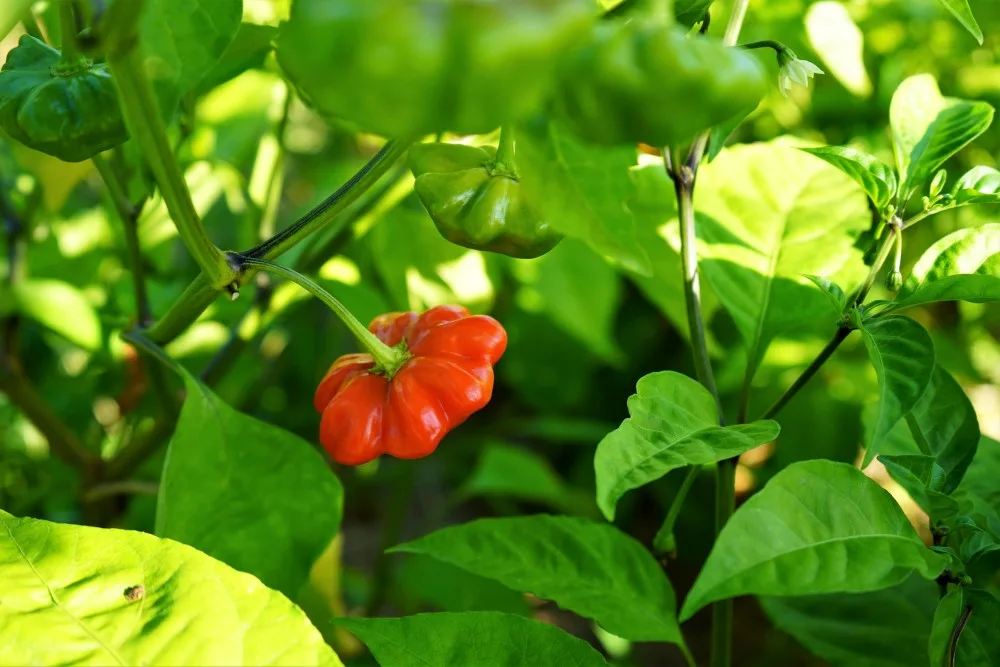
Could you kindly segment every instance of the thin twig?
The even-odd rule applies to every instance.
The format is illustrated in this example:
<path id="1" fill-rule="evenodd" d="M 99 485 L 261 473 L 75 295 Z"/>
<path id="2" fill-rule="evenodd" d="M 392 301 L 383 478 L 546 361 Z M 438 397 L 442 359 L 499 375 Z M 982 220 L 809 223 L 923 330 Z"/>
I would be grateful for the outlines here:
<path id="1" fill-rule="evenodd" d="M 97 484 L 86 491 L 83 496 L 84 502 L 92 502 L 104 498 L 120 495 L 156 495 L 159 490 L 159 484 L 153 482 L 138 480 L 123 480 L 120 481 Z"/>
<path id="2" fill-rule="evenodd" d="M 972 605 L 967 605 L 964 609 L 961 617 L 953 632 L 949 642 L 948 655 L 948 667 L 957 667 L 957 657 L 959 641 L 963 633 L 973 611 Z"/>

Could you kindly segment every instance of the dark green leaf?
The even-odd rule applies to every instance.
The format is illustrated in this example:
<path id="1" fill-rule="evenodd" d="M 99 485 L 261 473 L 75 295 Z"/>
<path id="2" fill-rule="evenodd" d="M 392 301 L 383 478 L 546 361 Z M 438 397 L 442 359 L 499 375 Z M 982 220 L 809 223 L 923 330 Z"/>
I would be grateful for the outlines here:
<path id="1" fill-rule="evenodd" d="M 835 314 L 840 315 L 845 309 L 847 302 L 847 296 L 841 287 L 835 283 L 823 277 L 812 275 L 806 275 L 805 277 L 819 287 L 827 298 L 831 305 Z"/>
<path id="2" fill-rule="evenodd" d="M 934 243 L 920 258 L 895 299 L 893 307 L 897 309 L 940 301 L 961 300 L 979 303 L 1000 301 L 1000 223 L 989 223 L 979 227 L 962 229 L 948 235 Z"/>
<path id="3" fill-rule="evenodd" d="M 916 405 L 930 382 L 935 366 L 933 342 L 926 330 L 913 320 L 902 316 L 894 315 L 874 318 L 863 322 L 861 330 L 866 348 L 877 375 L 879 388 L 878 412 L 870 433 L 866 441 L 868 446 L 864 462 L 865 466 L 873 460 L 882 442 L 897 423 Z"/>
<path id="4" fill-rule="evenodd" d="M 954 588 L 940 600 L 934 615 L 931 631 L 929 637 L 928 647 L 929 663 L 931 667 L 949 667 L 949 651 L 952 640 L 952 635 L 964 612 L 963 593 L 962 588 Z"/>
<path id="5" fill-rule="evenodd" d="M 713 0 L 675 0 L 673 4 L 675 17 L 678 23 L 691 26 L 702 20 L 712 4 Z"/>
<path id="6" fill-rule="evenodd" d="M 816 655 L 828 661 L 836 667 L 927 667 L 927 642 L 933 614 L 938 601 L 938 588 L 934 583 L 917 576 L 912 576 L 902 584 L 874 592 L 855 594 L 834 594 L 783 598 L 765 597 L 760 599 L 762 606 L 777 627 L 789 633 Z"/>
<path id="7" fill-rule="evenodd" d="M 979 44 L 983 44 L 983 34 L 973 14 L 969 5 L 968 0 L 939 0 L 947 9 L 969 33 L 973 35 Z"/>
<path id="8" fill-rule="evenodd" d="M 427 609 L 428 604 L 432 610 L 452 612 L 479 611 L 493 611 L 530 616 L 531 609 L 524 595 L 488 578 L 482 577 L 429 556 L 412 554 L 400 559 L 394 569 L 393 599 L 403 605 L 404 610 L 418 611 Z"/>
<path id="9" fill-rule="evenodd" d="M 554 510 L 574 514 L 593 514 L 595 510 L 592 499 L 566 484 L 544 457 L 526 448 L 500 443 L 490 443 L 484 449 L 476 467 L 470 474 L 460 493 L 464 497 L 503 497 L 545 505 Z"/>
<path id="10" fill-rule="evenodd" d="M 705 155 L 707 163 L 713 161 L 723 149 L 729 139 L 738 128 L 757 107 L 745 109 L 746 110 L 719 124 L 712 128 L 709 136 L 709 140 Z"/>
<path id="11" fill-rule="evenodd" d="M 871 591 L 898 585 L 914 571 L 926 578 L 933 579 L 946 567 L 946 558 L 926 548 L 898 505 L 885 490 L 851 465 L 820 460 L 794 463 L 770 480 L 763 490 L 742 505 L 724 527 L 679 614 L 682 622 L 713 601 L 748 594 L 789 596 Z"/>
<path id="12" fill-rule="evenodd" d="M 234 38 L 213 68 L 205 76 L 198 85 L 198 91 L 203 93 L 237 76 L 248 69 L 261 67 L 272 48 L 272 42 L 276 37 L 278 29 L 272 26 L 249 23 L 241 23 Z"/>
<path id="13" fill-rule="evenodd" d="M 607 664 L 598 652 L 585 642 L 553 626 L 519 616 L 493 612 L 421 614 L 399 618 L 336 618 L 334 622 L 355 634 L 367 645 L 382 667 L 455 667 L 462 665 L 481 667 L 536 667 L 543 665 L 574 667 L 601 667 Z"/>
<path id="14" fill-rule="evenodd" d="M 980 441 L 976 454 L 954 496 L 969 506 L 969 511 L 981 519 L 980 525 L 988 528 L 996 537 L 1000 538 L 1000 486 L 995 481 L 1000 478 L 1000 442 L 984 436 Z"/>
<path id="15" fill-rule="evenodd" d="M 734 321 L 746 347 L 749 367 L 745 376 L 750 380 L 774 337 L 809 334 L 828 336 L 833 327 L 827 298 L 803 276 L 816 275 L 847 285 L 861 279 L 865 272 L 861 252 L 853 247 L 855 237 L 870 226 L 870 216 L 865 199 L 855 183 L 835 168 L 796 149 L 787 140 L 731 147 L 700 171 L 696 198 L 702 274 Z"/>
<path id="16" fill-rule="evenodd" d="M 237 412 L 177 365 L 189 392 L 168 450 L 162 474 L 156 520 L 156 534 L 186 543 L 236 568 L 259 577 L 266 584 L 294 598 L 307 579 L 312 566 L 339 530 L 343 507 L 343 492 L 340 483 L 316 448 L 287 431 Z"/>
<path id="17" fill-rule="evenodd" d="M 879 210 L 884 208 L 896 195 L 897 178 L 893 169 L 874 156 L 850 147 L 837 147 L 805 148 L 801 149 L 822 159 L 839 169 L 859 184 Z"/>
<path id="18" fill-rule="evenodd" d="M 569 236 L 583 240 L 599 254 L 608 257 L 625 268 L 647 276 L 651 273 L 649 259 L 637 239 L 635 221 L 624 203 L 633 196 L 634 186 L 628 170 L 636 164 L 637 152 L 634 147 L 601 147 L 585 144 L 559 125 L 540 120 L 523 126 L 517 137 L 517 156 L 521 177 L 521 188 L 533 207 L 559 231 Z"/>
<path id="19" fill-rule="evenodd" d="M 511 518 L 483 519 L 443 529 L 414 541 L 395 547 L 389 551 L 425 554 L 483 576 L 494 579 L 518 591 L 529 592 L 585 617 L 593 619 L 608 631 L 623 638 L 638 641 L 661 641 L 682 644 L 683 640 L 676 622 L 674 592 L 662 569 L 650 553 L 637 541 L 611 526 L 578 518 L 539 515 Z"/>
<path id="20" fill-rule="evenodd" d="M 941 491 L 945 478 L 945 472 L 935 461 L 933 457 L 924 455 L 879 455 L 879 459 L 891 475 L 930 517 L 931 521 L 946 520 L 957 516 L 960 510 L 958 502 Z"/>
<path id="21" fill-rule="evenodd" d="M 628 399 L 630 417 L 604 438 L 598 446 L 594 460 L 596 476 L 598 506 L 609 520 L 613 519 L 617 502 L 626 492 L 657 480 L 671 470 L 689 465 L 703 465 L 733 457 L 776 438 L 779 432 L 778 423 L 768 420 L 720 428 L 715 402 L 708 390 L 695 380 L 674 372 L 665 371 L 644 376 L 637 384 L 637 393 Z"/>
<path id="22" fill-rule="evenodd" d="M 14 517 L 0 510 L 0 572 L 4 581 L 0 596 L 0 626 L 7 641 L 0 642 L 0 665 L 104 664 L 131 665 L 243 665 L 338 666 L 342 664 L 299 608 L 252 576 L 237 571 L 188 546 L 140 532 L 87 527 Z"/>

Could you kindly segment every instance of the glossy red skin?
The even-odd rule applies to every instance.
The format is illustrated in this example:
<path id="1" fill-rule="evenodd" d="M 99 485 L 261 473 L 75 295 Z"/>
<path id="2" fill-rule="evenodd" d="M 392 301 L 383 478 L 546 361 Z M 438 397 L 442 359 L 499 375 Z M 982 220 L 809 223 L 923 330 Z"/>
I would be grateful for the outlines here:
<path id="1" fill-rule="evenodd" d="M 375 318 L 367 328 L 388 345 L 395 346 L 405 339 L 411 358 L 388 380 L 385 375 L 370 373 L 374 361 L 370 354 L 348 354 L 334 362 L 317 388 L 314 404 L 321 413 L 320 442 L 337 462 L 348 465 L 360 465 L 385 454 L 404 459 L 420 458 L 431 454 L 445 435 L 490 401 L 493 385 L 493 366 L 505 351 L 507 336 L 501 324 L 488 316 L 473 316 L 461 306 L 438 306 L 418 315 L 413 312 L 384 314 Z"/>

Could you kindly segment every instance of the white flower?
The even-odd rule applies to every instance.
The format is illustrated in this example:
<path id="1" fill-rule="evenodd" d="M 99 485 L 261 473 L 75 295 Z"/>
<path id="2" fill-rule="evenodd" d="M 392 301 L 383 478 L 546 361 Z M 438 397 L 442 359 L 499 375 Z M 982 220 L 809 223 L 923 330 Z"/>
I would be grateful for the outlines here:
<path id="1" fill-rule="evenodd" d="M 779 91 L 786 97 L 794 84 L 808 87 L 810 79 L 816 74 L 825 74 L 822 70 L 814 64 L 808 61 L 799 59 L 791 49 L 786 48 L 778 53 L 779 71 L 778 77 Z"/>

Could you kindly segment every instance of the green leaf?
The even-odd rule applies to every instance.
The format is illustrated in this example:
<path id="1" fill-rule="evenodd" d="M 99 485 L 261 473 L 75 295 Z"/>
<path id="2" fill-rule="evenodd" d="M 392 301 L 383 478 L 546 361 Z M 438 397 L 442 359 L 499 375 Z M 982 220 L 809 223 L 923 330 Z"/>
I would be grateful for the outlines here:
<path id="1" fill-rule="evenodd" d="M 770 480 L 764 489 L 741 506 L 723 528 L 700 574 L 683 605 L 679 620 L 686 621 L 709 602 L 747 594 L 791 596 L 841 592 L 857 593 L 891 587 L 904 581 L 913 572 L 932 580 L 946 567 L 946 558 L 926 548 L 904 514 L 888 492 L 851 465 L 820 460 L 794 463 Z"/>
<path id="2" fill-rule="evenodd" d="M 975 455 L 981 435 L 977 416 L 971 402 L 956 380 L 940 365 L 936 365 L 926 389 L 907 417 L 910 432 L 921 451 L 934 457 L 935 462 L 942 470 L 944 476 L 939 491 L 949 494 L 957 488 Z"/>
<path id="3" fill-rule="evenodd" d="M 389 551 L 425 554 L 482 576 L 494 579 L 511 588 L 553 601 L 563 608 L 596 621 L 606 630 L 622 638 L 637 641 L 662 641 L 683 645 L 675 614 L 676 602 L 674 592 L 660 565 L 639 542 L 609 525 L 571 517 L 537 515 L 511 518 L 482 519 L 442 529 L 419 539 L 394 547 Z"/>
<path id="4" fill-rule="evenodd" d="M 570 667 L 604 667 L 606 663 L 599 653 L 587 643 L 553 626 L 519 616 L 494 612 L 466 612 L 421 614 L 399 618 L 336 618 L 334 622 L 355 634 L 366 644 L 382 667 L 455 667 L 462 665 L 481 667 L 535 667 L 541 665 L 556 665 Z"/>
<path id="5" fill-rule="evenodd" d="M 967 0 L 939 0 L 947 9 L 969 33 L 973 35 L 981 46 L 983 43 L 983 34 L 972 12 Z"/>
<path id="6" fill-rule="evenodd" d="M 891 315 L 869 319 L 862 323 L 861 333 L 871 361 L 875 369 L 879 388 L 878 411 L 869 435 L 866 439 L 867 447 L 863 467 L 873 460 L 883 441 L 895 425 L 916 405 L 930 382 L 935 366 L 933 342 L 925 329 L 912 319 L 903 316 Z"/>
<path id="7" fill-rule="evenodd" d="M 199 93 L 205 93 L 213 88 L 234 78 L 248 69 L 261 67 L 273 48 L 272 42 L 276 38 L 278 31 L 277 27 L 244 22 L 240 24 L 233 39 L 217 62 L 198 84 L 197 89 Z"/>
<path id="8" fill-rule="evenodd" d="M 778 336 L 805 335 L 828 336 L 833 328 L 827 299 L 803 275 L 816 275 L 847 285 L 865 275 L 861 252 L 853 247 L 855 237 L 871 225 L 867 203 L 855 184 L 836 169 L 796 149 L 787 140 L 730 147 L 700 172 L 695 204 L 698 214 L 701 266 L 704 277 L 734 321 L 746 346 L 748 359 L 747 378 L 751 380 L 771 341 Z"/>
<path id="9" fill-rule="evenodd" d="M 894 170 L 876 157 L 851 147 L 802 148 L 804 151 L 822 159 L 840 170 L 861 185 L 868 197 L 880 210 L 890 203 L 896 192 L 897 180 Z"/>
<path id="10" fill-rule="evenodd" d="M 637 382 L 637 393 L 628 399 L 628 408 L 631 416 L 599 443 L 594 459 L 598 505 L 609 520 L 613 520 L 617 501 L 628 491 L 652 482 L 674 469 L 690 465 L 703 465 L 730 458 L 775 439 L 779 432 L 778 423 L 770 420 L 724 427 L 720 427 L 715 402 L 708 390 L 695 380 L 675 372 L 665 371 L 646 375 Z"/>
<path id="11" fill-rule="evenodd" d="M 806 275 L 805 277 L 821 289 L 823 293 L 827 298 L 831 305 L 835 314 L 840 315 L 845 309 L 847 302 L 847 296 L 841 287 L 834 282 L 820 276 Z"/>
<path id="12" fill-rule="evenodd" d="M 147 73 L 157 95 L 162 115 L 169 119 L 181 97 L 196 86 L 222 56 L 239 29 L 242 13 L 242 0 L 147 0 L 140 22 L 139 31 Z"/>
<path id="13" fill-rule="evenodd" d="M 237 412 L 182 368 L 173 364 L 185 381 L 187 396 L 164 463 L 157 506 L 156 534 L 186 543 L 240 570 L 256 575 L 267 585 L 294 598 L 308 578 L 311 567 L 338 532 L 343 510 L 343 489 L 316 448 L 287 431 Z"/>
<path id="14" fill-rule="evenodd" d="M 709 9 L 714 0 L 674 0 L 673 5 L 674 16 L 677 22 L 685 25 L 692 26 L 703 19 L 705 14 Z"/>
<path id="15" fill-rule="evenodd" d="M 941 599 L 934 614 L 928 645 L 929 662 L 931 667 L 949 667 L 949 651 L 953 633 L 960 620 L 964 610 L 963 589 L 957 586 Z"/>
<path id="16" fill-rule="evenodd" d="M 460 494 L 465 497 L 504 497 L 544 505 L 555 510 L 572 514 L 594 514 L 594 508 L 592 499 L 566 484 L 544 457 L 526 448 L 500 443 L 489 443 L 483 450 L 477 465 L 461 489 Z"/>
<path id="17" fill-rule="evenodd" d="M 620 279 L 617 271 L 580 240 L 569 238 L 541 257 L 533 260 L 512 261 L 512 270 L 522 285 L 516 297 L 520 306 L 530 312 L 544 313 L 559 327 L 582 342 L 603 360 L 613 363 L 620 363 L 624 356 L 614 340 L 614 324 L 620 300 Z"/>
<path id="18" fill-rule="evenodd" d="M 831 75 L 856 97 L 864 98 L 871 97 L 872 85 L 865 66 L 864 57 L 864 34 L 852 17 L 846 6 L 839 2 L 826 0 L 810 4 L 805 16 L 805 25 L 810 44 L 815 52 L 820 58 L 827 72 Z"/>
<path id="19" fill-rule="evenodd" d="M 781 598 L 769 597 L 759 598 L 763 608 L 777 627 L 791 635 L 816 655 L 828 661 L 835 667 L 927 667 L 927 641 L 935 608 L 938 601 L 938 589 L 934 583 L 913 575 L 902 584 L 874 592 L 854 594 L 835 594 Z"/>
<path id="20" fill-rule="evenodd" d="M 985 166 L 977 166 L 962 175 L 954 185 L 951 193 L 957 205 L 974 204 L 1000 204 L 1000 172 L 993 168 Z"/>
<path id="21" fill-rule="evenodd" d="M 8 641 L 0 642 L 0 664 L 234 665 L 340 666 L 340 662 L 299 608 L 249 574 L 237 571 L 185 545 L 134 531 L 93 528 L 15 517 L 0 510 L 0 624 Z"/>
<path id="22" fill-rule="evenodd" d="M 26 279 L 13 285 L 10 292 L 11 300 L 10 304 L 0 304 L 0 311 L 13 311 L 36 321 L 72 343 L 91 351 L 99 349 L 103 342 L 101 324 L 94 309 L 80 290 L 72 285 L 58 280 L 40 279 Z"/>
<path id="23" fill-rule="evenodd" d="M 494 580 L 479 576 L 428 556 L 411 554 L 399 560 L 393 569 L 393 601 L 408 613 L 430 609 L 451 612 L 480 611 L 494 611 L 529 616 L 532 610 L 524 595 L 505 586 Z"/>
<path id="24" fill-rule="evenodd" d="M 607 257 L 629 270 L 645 275 L 651 274 L 649 258 L 637 239 L 636 226 L 632 215 L 623 203 L 633 197 L 634 185 L 628 171 L 637 163 L 636 147 L 601 147 L 585 144 L 560 125 L 539 120 L 522 126 L 517 136 L 517 155 L 522 191 L 529 201 L 554 228 L 568 236 L 583 240 L 599 254 Z"/>
<path id="25" fill-rule="evenodd" d="M 894 94 L 890 109 L 890 119 L 898 168 L 901 178 L 900 195 L 904 201 L 939 169 L 944 162 L 985 131 L 992 122 L 994 110 L 990 104 L 943 97 L 932 75 L 922 74 L 904 80 Z"/>
<path id="26" fill-rule="evenodd" d="M 901 485 L 919 506 L 927 512 L 932 522 L 949 519 L 958 515 L 960 511 L 958 502 L 941 491 L 945 476 L 945 472 L 935 461 L 933 457 L 924 455 L 880 455 L 879 459 L 893 478 Z"/>
<path id="27" fill-rule="evenodd" d="M 981 517 L 980 525 L 987 527 L 996 537 L 1000 538 L 1000 486 L 995 481 L 1000 478 L 1000 442 L 991 438 L 984 437 L 980 440 L 976 454 L 959 487 L 953 495 L 970 506 L 970 512 Z"/>
<path id="28" fill-rule="evenodd" d="M 1000 301 L 1000 223 L 990 223 L 974 228 L 961 229 L 938 240 L 917 261 L 893 303 L 893 309 L 899 309 L 938 301 L 961 300 L 978 303 Z"/>
<path id="29" fill-rule="evenodd" d="M 745 110 L 722 122 L 711 128 L 708 145 L 706 151 L 705 156 L 706 162 L 712 162 L 721 152 L 730 138 L 739 127 L 758 107 L 754 106 Z"/>

